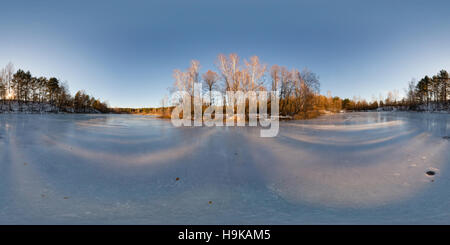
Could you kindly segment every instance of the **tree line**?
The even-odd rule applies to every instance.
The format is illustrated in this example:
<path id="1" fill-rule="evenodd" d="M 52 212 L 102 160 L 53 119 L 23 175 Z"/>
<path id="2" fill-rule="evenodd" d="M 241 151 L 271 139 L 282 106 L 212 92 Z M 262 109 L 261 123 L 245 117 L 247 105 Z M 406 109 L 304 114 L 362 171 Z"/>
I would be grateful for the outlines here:
<path id="1" fill-rule="evenodd" d="M 78 91 L 73 97 L 70 93 L 66 82 L 62 82 L 58 79 L 54 77 L 47 78 L 42 76 L 38 77 L 33 76 L 30 72 L 19 69 L 14 73 L 14 65 L 10 63 L 0 70 L 0 99 L 3 105 L 8 104 L 8 110 L 14 110 L 10 107 L 17 103 L 22 111 L 30 105 L 39 104 L 40 106 L 32 108 L 38 111 L 43 111 L 46 105 L 50 106 L 53 111 L 76 112 L 84 113 L 93 112 L 109 112 L 107 104 L 94 97 L 88 95 L 83 91 Z"/>
<path id="2" fill-rule="evenodd" d="M 407 92 L 407 96 L 408 102 L 412 107 L 416 107 L 420 105 L 427 105 L 427 107 L 440 108 L 446 107 L 449 105 L 450 95 L 450 81 L 448 72 L 445 70 L 441 70 L 438 74 L 431 76 L 433 77 L 426 76 L 417 82 L 414 80 L 410 81 Z"/>
<path id="3" fill-rule="evenodd" d="M 364 99 L 356 97 L 353 100 L 349 99 L 343 99 L 343 109 L 350 110 L 364 110 L 387 109 L 389 110 L 394 108 L 404 110 L 426 111 L 443 110 L 450 110 L 450 81 L 448 72 L 445 70 L 440 70 L 437 74 L 430 77 L 428 75 L 422 78 L 418 81 L 412 78 L 405 90 L 406 97 L 400 98 L 398 90 L 390 91 L 384 99 L 380 94 L 379 99 L 373 98 L 371 102 L 368 102 Z"/>

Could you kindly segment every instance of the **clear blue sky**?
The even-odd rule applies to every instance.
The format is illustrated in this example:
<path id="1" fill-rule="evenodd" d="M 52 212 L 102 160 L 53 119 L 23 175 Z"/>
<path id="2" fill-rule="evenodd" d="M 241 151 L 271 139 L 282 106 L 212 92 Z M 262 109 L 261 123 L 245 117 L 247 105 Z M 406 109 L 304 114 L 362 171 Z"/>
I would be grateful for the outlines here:
<path id="1" fill-rule="evenodd" d="M 29 70 L 35 75 L 55 76 L 68 82 L 72 93 L 84 88 L 88 93 L 108 101 L 111 106 L 130 107 L 157 106 L 171 84 L 173 68 L 186 69 L 191 59 L 198 59 L 202 65 L 201 73 L 212 68 L 217 54 L 236 52 L 243 58 L 257 54 L 264 63 L 300 68 L 307 67 L 320 76 L 322 93 L 329 91 L 341 97 L 363 96 L 367 99 L 397 88 L 401 93 L 411 78 L 419 78 L 427 74 L 435 74 L 441 69 L 450 70 L 450 1 L 380 1 L 316 1 L 229 1 L 196 0 L 162 1 L 74 1 L 7 1 L 1 3 L 0 26 L 0 65 L 4 67 L 10 60 L 18 68 Z"/>

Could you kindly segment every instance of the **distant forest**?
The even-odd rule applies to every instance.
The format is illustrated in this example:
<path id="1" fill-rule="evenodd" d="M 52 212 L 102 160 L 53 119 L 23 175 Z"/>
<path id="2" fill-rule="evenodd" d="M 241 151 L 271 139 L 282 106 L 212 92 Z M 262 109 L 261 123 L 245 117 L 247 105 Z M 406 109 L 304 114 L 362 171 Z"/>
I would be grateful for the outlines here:
<path id="1" fill-rule="evenodd" d="M 280 116 L 296 119 L 312 118 L 325 113 L 342 111 L 379 110 L 413 110 L 422 111 L 449 110 L 450 84 L 448 72 L 444 70 L 431 77 L 426 76 L 418 82 L 412 80 L 405 91 L 406 97 L 400 99 L 398 90 L 388 93 L 385 98 L 382 94 L 378 98 L 374 98 L 369 102 L 358 97 L 342 99 L 328 92 L 326 96 L 320 94 L 320 86 L 319 77 L 313 72 L 306 68 L 301 71 L 295 68 L 291 69 L 274 64 L 270 67 L 260 61 L 259 56 L 253 56 L 248 60 L 244 59 L 243 63 L 237 54 L 224 55 L 220 53 L 215 62 L 216 71 L 210 70 L 202 74 L 199 73 L 200 65 L 199 61 L 192 60 L 190 66 L 184 71 L 177 69 L 173 72 L 174 83 L 170 90 L 187 92 L 192 98 L 194 94 L 194 83 L 202 83 L 207 98 L 203 98 L 204 109 L 208 106 L 217 104 L 210 92 L 217 90 L 222 92 L 233 91 L 240 91 L 244 92 L 253 91 L 277 91 L 280 97 Z M 163 114 L 164 117 L 170 117 L 171 110 L 179 101 L 168 101 L 165 97 L 161 102 L 161 108 L 123 109 L 123 112 L 136 113 Z M 247 102 L 246 114 L 248 115 L 248 104 Z M 169 103 L 173 107 L 167 107 Z M 227 103 L 225 98 L 224 103 Z"/>
<path id="2" fill-rule="evenodd" d="M 1 69 L 0 74 L 0 111 L 15 111 L 38 112 L 71 112 L 82 113 L 109 112 L 107 104 L 94 97 L 88 95 L 83 91 L 79 91 L 73 96 L 70 94 L 67 83 L 63 83 L 58 79 L 54 77 L 47 78 L 45 77 L 35 77 L 28 71 L 26 72 L 20 69 L 14 72 L 14 67 L 10 62 L 5 68 Z"/>
<path id="3" fill-rule="evenodd" d="M 353 100 L 347 99 L 343 100 L 343 108 L 347 110 L 373 110 L 377 109 L 382 110 L 391 110 L 396 109 L 403 110 L 426 111 L 450 111 L 450 81 L 448 72 L 445 70 L 441 70 L 438 74 L 431 76 L 433 77 L 425 76 L 417 82 L 414 78 L 409 82 L 405 92 L 406 96 L 400 99 L 398 95 L 398 91 L 388 92 L 387 96 L 384 100 L 380 94 L 379 100 L 373 99 L 370 103 L 363 99 L 355 98 Z"/>

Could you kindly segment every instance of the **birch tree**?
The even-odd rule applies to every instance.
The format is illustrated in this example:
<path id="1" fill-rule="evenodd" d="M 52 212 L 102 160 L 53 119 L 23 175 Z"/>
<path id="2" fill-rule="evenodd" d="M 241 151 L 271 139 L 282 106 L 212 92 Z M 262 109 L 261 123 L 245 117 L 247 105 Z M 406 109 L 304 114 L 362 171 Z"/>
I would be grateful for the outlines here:
<path id="1" fill-rule="evenodd" d="M 260 63 L 258 56 L 252 56 L 249 61 L 244 61 L 247 71 L 249 75 L 249 91 L 254 91 L 261 90 L 264 88 L 264 84 L 263 77 L 265 74 L 267 67 L 267 66 Z"/>

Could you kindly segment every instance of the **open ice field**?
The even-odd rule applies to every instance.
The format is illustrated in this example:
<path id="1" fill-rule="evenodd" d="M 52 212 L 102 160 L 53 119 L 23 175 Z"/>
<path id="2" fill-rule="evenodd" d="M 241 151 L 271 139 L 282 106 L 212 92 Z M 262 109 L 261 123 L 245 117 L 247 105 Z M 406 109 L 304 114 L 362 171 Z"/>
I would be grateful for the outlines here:
<path id="1" fill-rule="evenodd" d="M 444 136 L 450 136 L 450 115 L 422 113 L 350 113 L 320 117 L 314 120 L 281 122 L 279 135 L 274 138 L 259 138 L 260 128 L 219 127 L 175 128 L 167 121 L 145 116 L 123 115 L 0 115 L 0 224 L 450 224 L 450 140 Z"/>

